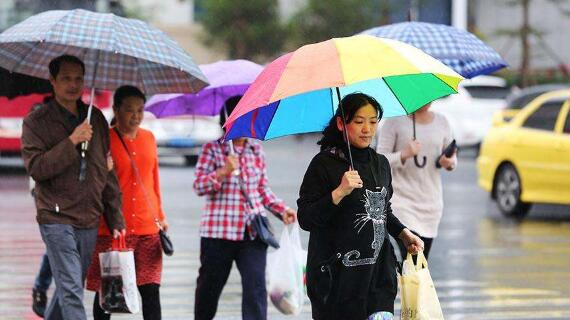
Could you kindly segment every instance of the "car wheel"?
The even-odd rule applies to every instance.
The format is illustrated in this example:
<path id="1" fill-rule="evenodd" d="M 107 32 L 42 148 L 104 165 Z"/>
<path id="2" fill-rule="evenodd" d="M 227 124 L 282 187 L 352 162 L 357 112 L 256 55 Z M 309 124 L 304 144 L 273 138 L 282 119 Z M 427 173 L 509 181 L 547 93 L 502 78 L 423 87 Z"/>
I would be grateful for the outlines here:
<path id="1" fill-rule="evenodd" d="M 195 166 L 198 160 L 198 156 L 196 155 L 187 155 L 189 156 L 185 156 L 185 162 L 186 166 Z"/>
<path id="2" fill-rule="evenodd" d="M 522 191 L 520 177 L 513 165 L 508 164 L 502 166 L 499 170 L 495 184 L 495 196 L 498 207 L 505 216 L 512 217 L 523 218 L 528 212 L 531 206 L 529 203 L 522 202 L 520 196 Z"/>

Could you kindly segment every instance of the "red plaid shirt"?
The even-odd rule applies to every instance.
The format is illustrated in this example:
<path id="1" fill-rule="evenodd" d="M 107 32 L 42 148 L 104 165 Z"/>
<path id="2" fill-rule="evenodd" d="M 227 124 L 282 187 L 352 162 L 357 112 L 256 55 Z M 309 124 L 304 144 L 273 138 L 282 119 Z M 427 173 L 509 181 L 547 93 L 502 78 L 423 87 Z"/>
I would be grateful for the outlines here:
<path id="1" fill-rule="evenodd" d="M 202 215 L 200 227 L 200 236 L 207 238 L 216 238 L 236 241 L 243 240 L 245 231 L 250 225 L 250 215 L 255 214 L 265 215 L 264 207 L 273 213 L 282 215 L 287 208 L 282 200 L 278 199 L 269 187 L 267 178 L 264 154 L 260 144 L 248 139 L 242 147 L 235 147 L 236 154 L 239 158 L 240 175 L 244 184 L 244 188 L 253 205 L 253 209 L 249 212 L 248 206 L 240 188 L 240 180 L 239 176 L 230 175 L 220 182 L 216 178 L 216 169 L 223 167 L 225 163 L 225 158 L 229 153 L 230 148 L 228 144 L 216 141 L 205 144 L 199 157 L 195 173 L 196 178 L 193 185 L 195 192 L 200 196 L 206 196 L 206 204 Z"/>

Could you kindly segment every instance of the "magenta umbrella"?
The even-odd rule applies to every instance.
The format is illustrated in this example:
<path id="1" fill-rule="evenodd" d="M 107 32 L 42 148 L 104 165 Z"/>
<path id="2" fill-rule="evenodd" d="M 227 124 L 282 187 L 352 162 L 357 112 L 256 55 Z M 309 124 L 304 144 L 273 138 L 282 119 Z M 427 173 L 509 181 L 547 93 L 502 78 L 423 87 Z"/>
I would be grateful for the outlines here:
<path id="1" fill-rule="evenodd" d="M 221 61 L 210 64 L 205 64 L 199 66 L 206 77 L 209 81 L 210 85 L 195 94 L 160 94 L 152 96 L 146 104 L 145 110 L 154 114 L 157 118 L 161 118 L 184 115 L 192 115 L 215 116 L 219 114 L 223 104 L 228 98 L 237 95 L 243 95 L 250 85 L 262 71 L 263 67 L 253 62 L 246 60 L 230 60 L 228 61 Z"/>

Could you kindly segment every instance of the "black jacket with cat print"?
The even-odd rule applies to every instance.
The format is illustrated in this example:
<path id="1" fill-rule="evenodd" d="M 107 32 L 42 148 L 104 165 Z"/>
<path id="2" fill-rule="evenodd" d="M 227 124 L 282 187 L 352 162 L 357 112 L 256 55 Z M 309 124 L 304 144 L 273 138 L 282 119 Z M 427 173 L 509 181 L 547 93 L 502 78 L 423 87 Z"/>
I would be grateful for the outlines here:
<path id="1" fill-rule="evenodd" d="M 343 175 L 349 168 L 349 163 L 346 159 L 346 151 L 338 148 L 331 148 L 317 154 L 310 163 L 300 189 L 300 197 L 297 202 L 298 206 L 298 219 L 301 227 L 310 233 L 307 264 L 307 288 L 312 307 L 313 319 L 324 319 L 363 320 L 373 313 L 381 311 L 393 312 L 394 300 L 397 292 L 396 261 L 387 233 L 396 238 L 405 227 L 392 213 L 389 201 L 392 195 L 391 175 L 390 166 L 386 158 L 369 148 L 363 149 L 351 148 L 355 167 L 364 183 L 364 188 L 354 190 L 337 205 L 333 205 L 331 192 L 340 184 Z"/>

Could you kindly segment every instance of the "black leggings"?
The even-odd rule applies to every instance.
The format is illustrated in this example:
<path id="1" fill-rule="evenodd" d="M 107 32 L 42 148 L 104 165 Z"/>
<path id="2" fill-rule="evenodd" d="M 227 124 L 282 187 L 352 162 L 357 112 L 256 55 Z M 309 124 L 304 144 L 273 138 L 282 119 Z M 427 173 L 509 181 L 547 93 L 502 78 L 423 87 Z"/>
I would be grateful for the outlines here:
<path id="1" fill-rule="evenodd" d="M 160 284 L 145 284 L 147 285 L 138 286 L 138 289 L 141 295 L 142 299 L 142 304 L 143 320 L 161 320 L 161 310 L 159 290 Z M 111 318 L 111 314 L 106 313 L 100 306 L 99 301 L 99 293 L 97 292 L 94 299 L 93 312 L 94 320 L 108 320 Z"/>

